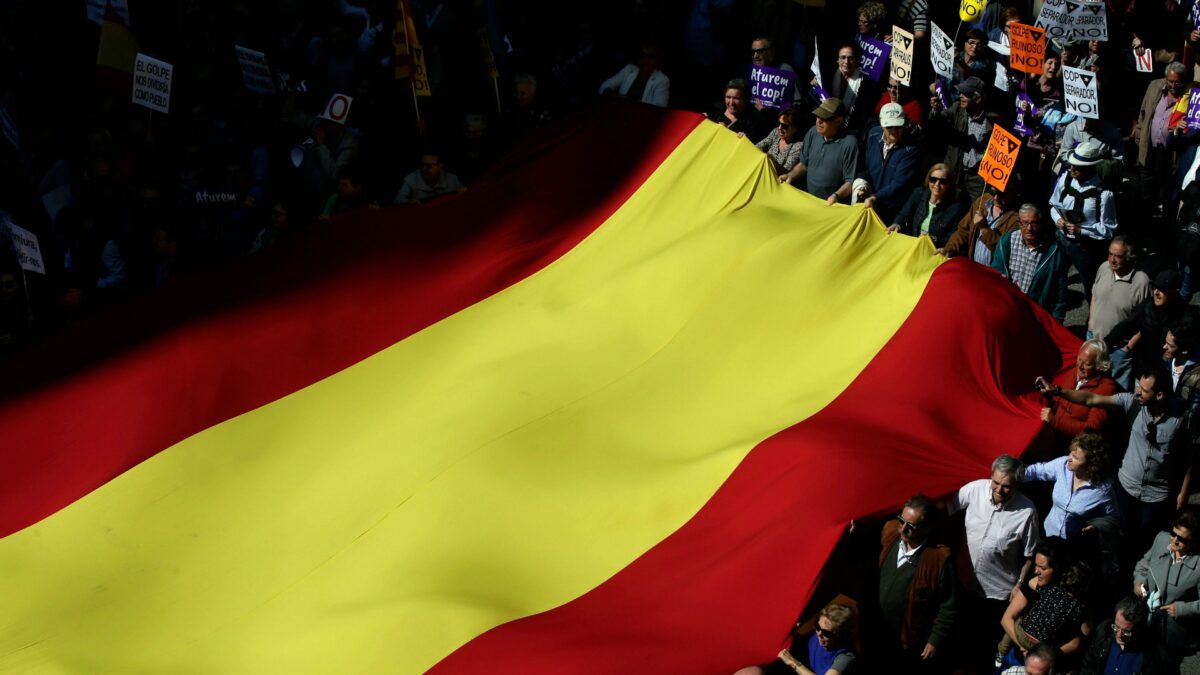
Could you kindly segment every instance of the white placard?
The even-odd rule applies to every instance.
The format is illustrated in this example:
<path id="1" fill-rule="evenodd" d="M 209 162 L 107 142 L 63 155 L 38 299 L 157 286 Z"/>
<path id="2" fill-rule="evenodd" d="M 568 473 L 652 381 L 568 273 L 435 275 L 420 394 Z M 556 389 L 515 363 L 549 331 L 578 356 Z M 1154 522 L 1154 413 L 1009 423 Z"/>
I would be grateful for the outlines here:
<path id="1" fill-rule="evenodd" d="M 1063 41 L 1071 40 L 1073 17 L 1068 11 L 1067 0 L 1045 0 L 1035 23 L 1036 27 L 1045 29 L 1047 38 Z"/>
<path id="2" fill-rule="evenodd" d="M 132 102 L 150 109 L 168 114 L 170 97 L 173 66 L 167 63 L 139 53 L 136 58 L 134 72 Z"/>
<path id="3" fill-rule="evenodd" d="M 1071 67 L 1062 67 L 1065 107 L 1066 113 L 1092 119 L 1099 119 L 1097 74 L 1089 70 L 1084 70 Z"/>
<path id="4" fill-rule="evenodd" d="M 1144 47 L 1140 55 L 1136 49 L 1131 50 L 1136 71 L 1146 73 L 1152 72 L 1153 66 L 1153 55 L 1150 49 Z"/>
<path id="5" fill-rule="evenodd" d="M 1106 10 L 1104 1 L 1078 0 L 1066 0 L 1067 9 L 1072 21 L 1071 30 L 1072 40 L 1081 41 L 1108 41 Z"/>
<path id="6" fill-rule="evenodd" d="M 892 39 L 891 66 L 890 76 L 904 86 L 911 86 L 911 81 L 914 59 L 913 55 L 915 38 L 914 34 L 898 26 L 893 25 Z"/>
<path id="7" fill-rule="evenodd" d="M 1009 92 L 1009 87 L 1008 71 L 1005 66 L 999 63 L 995 63 L 995 72 L 994 87 L 1000 91 Z"/>
<path id="8" fill-rule="evenodd" d="M 318 117 L 322 119 L 326 119 L 344 125 L 352 104 L 353 98 L 343 94 L 334 94 Z"/>
<path id="9" fill-rule="evenodd" d="M 0 212 L 0 224 L 8 233 L 13 248 L 21 268 L 27 271 L 45 274 L 46 272 L 38 240 L 34 234 L 16 225 L 8 214 Z"/>
<path id="10" fill-rule="evenodd" d="M 819 61 L 819 53 L 818 53 L 815 41 L 814 42 L 814 54 L 810 69 L 813 75 L 816 85 L 823 88 L 823 84 Z"/>
<path id="11" fill-rule="evenodd" d="M 939 76 L 949 80 L 953 80 L 953 68 L 955 49 L 954 40 L 937 25 L 931 22 L 932 30 L 931 48 L 930 52 L 931 60 L 935 73 Z"/>
<path id="12" fill-rule="evenodd" d="M 93 22 L 99 24 L 103 23 L 106 12 L 106 5 L 111 3 L 114 9 L 121 19 L 126 27 L 130 26 L 128 0 L 87 0 L 87 11 L 88 19 Z"/>
<path id="13" fill-rule="evenodd" d="M 241 67 L 244 84 L 248 90 L 258 93 L 267 94 L 275 93 L 274 85 L 267 59 L 264 53 L 244 47 L 235 45 L 235 50 Z"/>

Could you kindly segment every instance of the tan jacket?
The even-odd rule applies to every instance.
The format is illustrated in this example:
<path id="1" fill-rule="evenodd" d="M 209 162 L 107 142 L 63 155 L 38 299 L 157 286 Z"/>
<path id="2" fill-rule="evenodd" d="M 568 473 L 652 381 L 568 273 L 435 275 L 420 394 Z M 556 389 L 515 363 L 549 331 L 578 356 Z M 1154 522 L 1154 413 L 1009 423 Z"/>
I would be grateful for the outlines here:
<path id="1" fill-rule="evenodd" d="M 993 251 L 1001 236 L 1019 227 L 1019 219 L 1016 210 L 1010 210 L 1001 214 L 996 229 L 989 228 L 986 224 L 976 226 L 973 215 L 983 207 L 992 196 L 985 193 L 974 201 L 968 213 L 961 218 L 954 233 L 949 239 L 943 251 L 947 257 L 966 256 L 973 256 L 976 240 L 981 240 L 988 249 Z"/>
<path id="2" fill-rule="evenodd" d="M 1135 136 L 1138 149 L 1137 165 L 1145 166 L 1150 145 L 1150 129 L 1155 110 L 1164 93 L 1166 82 L 1165 78 L 1159 78 L 1152 81 L 1148 86 L 1143 98 L 1136 121 Z"/>

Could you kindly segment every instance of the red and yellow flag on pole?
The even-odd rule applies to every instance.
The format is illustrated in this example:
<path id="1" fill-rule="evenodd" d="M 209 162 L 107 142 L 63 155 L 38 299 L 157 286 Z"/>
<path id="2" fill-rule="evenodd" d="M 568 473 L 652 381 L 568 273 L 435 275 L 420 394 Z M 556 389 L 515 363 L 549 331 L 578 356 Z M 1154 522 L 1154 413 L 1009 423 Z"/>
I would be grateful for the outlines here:
<path id="1" fill-rule="evenodd" d="M 833 207 L 778 182 L 768 159 L 743 139 L 690 114 L 629 105 L 598 110 L 560 125 L 463 194 L 418 209 L 362 211 L 290 245 L 286 240 L 220 281 L 196 281 L 197 297 L 227 294 L 231 307 L 173 323 L 129 349 L 0 406 L 0 672 L 632 672 L 725 672 L 773 658 L 849 520 L 894 507 L 915 491 L 942 494 L 985 473 L 996 452 L 1019 453 L 1041 428 L 1032 378 L 1070 363 L 1078 342 L 998 275 L 969 261 L 944 262 L 927 241 L 891 235 L 863 208 Z M 127 316 L 153 318 L 156 299 Z M 12 367 L 37 369 L 37 352 Z"/>

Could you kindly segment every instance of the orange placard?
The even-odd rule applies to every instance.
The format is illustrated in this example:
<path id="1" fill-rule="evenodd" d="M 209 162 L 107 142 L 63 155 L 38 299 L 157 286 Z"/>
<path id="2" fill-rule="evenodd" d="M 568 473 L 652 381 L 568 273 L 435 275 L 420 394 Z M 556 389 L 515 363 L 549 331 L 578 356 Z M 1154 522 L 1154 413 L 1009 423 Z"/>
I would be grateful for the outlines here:
<path id="1" fill-rule="evenodd" d="M 1004 191 L 1014 168 L 1016 159 L 1021 145 L 1021 139 L 995 124 L 984 157 L 979 166 L 978 174 L 989 184 L 1002 191 Z"/>
<path id="2" fill-rule="evenodd" d="M 1010 68 L 1031 74 L 1042 74 L 1046 48 L 1045 30 L 1034 26 L 1014 22 L 1009 24 L 1010 52 Z"/>

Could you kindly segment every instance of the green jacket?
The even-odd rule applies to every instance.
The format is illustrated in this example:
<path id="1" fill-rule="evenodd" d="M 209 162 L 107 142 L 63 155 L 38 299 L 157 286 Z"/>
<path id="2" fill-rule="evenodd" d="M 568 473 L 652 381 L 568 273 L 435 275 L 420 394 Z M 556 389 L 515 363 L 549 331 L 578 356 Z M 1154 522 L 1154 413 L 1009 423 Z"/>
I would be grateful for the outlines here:
<path id="1" fill-rule="evenodd" d="M 1069 261 L 1065 254 L 1061 251 L 1056 240 L 1052 239 L 1036 269 L 1027 294 L 1034 301 L 1052 314 L 1060 322 L 1064 321 L 1067 308 L 1067 276 Z M 1020 230 L 1016 229 L 1002 236 L 993 253 L 992 267 L 998 271 L 1006 278 L 1011 279 L 1009 259 L 1012 236 L 1021 236 Z"/>

